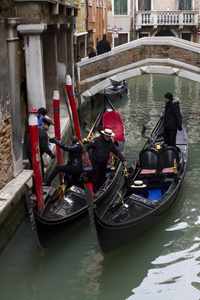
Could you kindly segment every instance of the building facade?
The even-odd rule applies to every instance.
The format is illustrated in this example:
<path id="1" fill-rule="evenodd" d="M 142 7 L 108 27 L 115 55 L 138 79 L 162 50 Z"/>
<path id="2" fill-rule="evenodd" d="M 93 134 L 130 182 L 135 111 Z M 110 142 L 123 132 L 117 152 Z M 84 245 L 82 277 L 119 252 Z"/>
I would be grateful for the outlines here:
<path id="1" fill-rule="evenodd" d="M 180 38 L 194 42 L 198 42 L 198 37 L 197 33 L 199 25 L 199 0 L 170 0 L 166 1 L 152 0 L 141 0 L 143 1 L 136 0 L 135 5 L 135 24 L 136 38 L 139 38 L 149 36 L 172 36 Z"/>
<path id="2" fill-rule="evenodd" d="M 199 24 L 199 18 L 200 0 L 170 0 L 166 1 L 154 0 L 109 0 L 108 23 L 108 31 L 111 39 L 112 37 L 112 31 L 115 26 L 118 30 L 118 38 L 112 38 L 112 46 L 117 46 L 138 38 L 156 36 L 172 36 L 195 42 L 199 42 L 198 34 Z"/>
<path id="3" fill-rule="evenodd" d="M 0 149 L 2 154 L 0 160 L 0 189 L 6 185 L 10 180 L 18 175 L 23 169 L 23 158 L 22 135 L 26 114 L 29 109 L 43 107 L 47 108 L 49 116 L 53 118 L 53 107 L 52 103 L 54 90 L 59 90 L 60 94 L 60 101 L 66 104 L 66 99 L 63 90 L 63 84 L 66 74 L 71 75 L 73 84 L 75 80 L 74 66 L 76 61 L 74 47 L 74 35 L 80 2 L 71 0 L 66 1 L 60 0 L 31 1 L 21 0 L 2 0 L 0 4 L 0 31 L 1 49 L 0 58 L 1 62 L 0 77 Z M 22 92 L 21 87 L 24 80 L 26 89 Z M 26 100 L 24 103 L 23 96 L 26 96 Z"/>

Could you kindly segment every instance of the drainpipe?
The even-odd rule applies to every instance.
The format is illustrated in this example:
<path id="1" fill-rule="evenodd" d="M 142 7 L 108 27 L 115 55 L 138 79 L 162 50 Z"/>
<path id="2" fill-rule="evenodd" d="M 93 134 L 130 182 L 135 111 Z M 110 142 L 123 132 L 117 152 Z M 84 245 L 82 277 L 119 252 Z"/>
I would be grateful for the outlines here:
<path id="1" fill-rule="evenodd" d="M 133 2 L 133 27 L 132 25 L 133 33 L 133 41 L 135 38 L 135 4 L 134 0 L 132 0 Z"/>
<path id="2" fill-rule="evenodd" d="M 101 33 L 100 28 L 101 30 L 100 25 L 100 0 L 99 1 L 99 39 L 101 39 Z"/>
<path id="3" fill-rule="evenodd" d="M 105 27 L 105 20 L 104 7 L 104 0 L 102 0 L 102 7 L 103 21 L 103 34 L 107 33 L 106 32 Z"/>
<path id="4" fill-rule="evenodd" d="M 89 11 L 88 4 L 88 0 L 86 0 L 86 9 L 87 13 L 85 21 L 86 21 L 86 31 L 88 34 L 88 25 Z M 86 44 L 87 52 L 88 54 L 88 46 L 89 48 L 88 41 L 89 38 L 87 33 L 87 46 Z"/>

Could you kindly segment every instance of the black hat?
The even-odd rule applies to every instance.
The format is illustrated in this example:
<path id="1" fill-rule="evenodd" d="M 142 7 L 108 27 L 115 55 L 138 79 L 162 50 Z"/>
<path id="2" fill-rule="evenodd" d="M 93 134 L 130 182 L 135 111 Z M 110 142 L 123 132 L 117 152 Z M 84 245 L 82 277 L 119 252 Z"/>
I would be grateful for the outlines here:
<path id="1" fill-rule="evenodd" d="M 173 94 L 171 93 L 167 93 L 163 96 L 166 98 L 170 100 L 171 102 L 173 99 Z"/>

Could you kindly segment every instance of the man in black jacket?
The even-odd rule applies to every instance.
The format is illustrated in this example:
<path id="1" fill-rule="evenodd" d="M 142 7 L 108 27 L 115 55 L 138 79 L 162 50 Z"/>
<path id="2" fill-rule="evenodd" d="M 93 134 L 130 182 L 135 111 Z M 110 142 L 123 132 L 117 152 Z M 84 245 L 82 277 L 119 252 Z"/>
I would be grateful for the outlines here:
<path id="1" fill-rule="evenodd" d="M 55 137 L 56 138 L 51 138 L 48 140 L 52 143 L 54 143 L 62 149 L 68 152 L 68 156 L 69 160 L 68 160 L 67 164 L 61 165 L 56 166 L 52 173 L 50 174 L 45 183 L 43 183 L 43 186 L 47 186 L 51 185 L 51 181 L 56 177 L 59 172 L 63 172 L 67 175 L 71 175 L 72 177 L 73 184 L 78 185 L 78 179 L 82 172 L 82 156 L 83 152 L 85 155 L 86 151 L 86 150 L 83 144 L 78 139 L 76 136 L 71 136 L 69 144 L 65 144 L 64 142 L 60 141 Z"/>
<path id="2" fill-rule="evenodd" d="M 111 137 L 115 135 L 110 129 L 106 129 L 101 131 L 101 135 L 98 137 L 94 139 L 87 145 L 86 146 L 87 151 L 91 149 L 92 149 L 92 151 L 90 159 L 92 164 L 93 170 L 93 189 L 94 193 L 96 193 L 105 181 L 106 177 L 107 166 L 107 162 L 109 157 L 110 152 L 113 152 L 123 163 L 125 165 L 127 164 L 125 158 L 117 148 L 114 143 Z"/>
<path id="3" fill-rule="evenodd" d="M 172 93 L 167 93 L 164 95 L 165 101 L 165 111 L 163 115 L 162 113 L 162 117 L 164 117 L 164 124 L 163 122 L 164 130 L 164 142 L 169 146 L 176 146 L 176 140 L 177 128 L 179 131 L 182 130 L 182 116 L 180 111 L 179 100 L 178 98 L 174 98 Z"/>
<path id="4" fill-rule="evenodd" d="M 97 47 L 97 54 L 99 55 L 105 53 L 109 51 L 111 51 L 111 47 L 110 44 L 106 39 L 106 34 L 104 34 L 103 37 L 103 39 L 98 42 Z"/>

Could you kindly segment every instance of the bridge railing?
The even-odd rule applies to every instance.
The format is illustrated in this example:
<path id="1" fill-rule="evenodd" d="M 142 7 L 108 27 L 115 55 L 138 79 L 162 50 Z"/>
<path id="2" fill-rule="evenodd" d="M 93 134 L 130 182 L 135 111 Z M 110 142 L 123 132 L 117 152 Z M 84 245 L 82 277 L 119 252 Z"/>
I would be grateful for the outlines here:
<path id="1" fill-rule="evenodd" d="M 189 25 L 198 26 L 198 11 L 141 11 L 136 13 L 136 30 L 141 28 L 143 26 L 151 26 L 156 27 L 160 25 L 169 25 L 167 26 L 174 25 L 180 26 Z"/>

